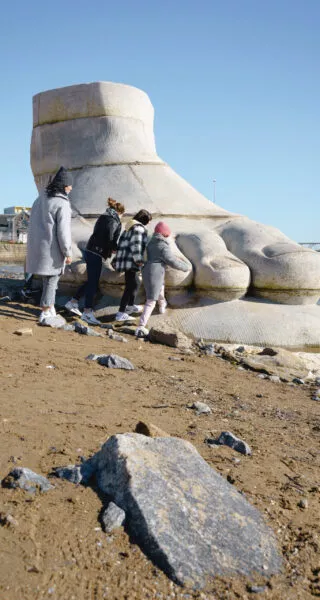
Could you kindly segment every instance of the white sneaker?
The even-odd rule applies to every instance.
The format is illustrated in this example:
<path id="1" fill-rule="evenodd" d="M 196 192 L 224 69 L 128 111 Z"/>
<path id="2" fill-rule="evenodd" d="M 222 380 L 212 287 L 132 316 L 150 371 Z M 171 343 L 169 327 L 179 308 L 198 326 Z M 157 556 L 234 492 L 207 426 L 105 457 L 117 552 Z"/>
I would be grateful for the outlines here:
<path id="1" fill-rule="evenodd" d="M 142 326 L 140 326 L 136 328 L 135 332 L 135 336 L 139 338 L 143 338 L 149 335 L 149 331 L 146 327 Z"/>
<path id="2" fill-rule="evenodd" d="M 74 300 L 69 300 L 65 305 L 65 307 L 68 311 L 81 317 L 82 315 L 82 314 L 79 308 L 78 302 Z"/>
<path id="3" fill-rule="evenodd" d="M 89 324 L 96 325 L 100 325 L 101 323 L 95 316 L 93 310 L 88 311 L 84 312 L 83 313 L 81 317 L 81 319 Z"/>
<path id="4" fill-rule="evenodd" d="M 133 321 L 135 320 L 134 317 L 129 316 L 126 312 L 118 312 L 116 315 L 115 320 L 118 321 L 122 322 L 129 321 Z"/>
<path id="5" fill-rule="evenodd" d="M 52 317 L 53 316 L 50 310 L 45 310 L 47 311 L 42 311 L 40 314 L 38 321 L 40 324 L 43 323 L 44 320 Z"/>
<path id="6" fill-rule="evenodd" d="M 143 312 L 144 306 L 142 305 L 128 305 L 126 308 L 126 313 L 130 315 L 130 314 L 134 313 L 138 314 Z"/>
<path id="7" fill-rule="evenodd" d="M 160 301 L 162 302 L 158 302 L 158 309 L 160 314 L 164 314 L 166 311 L 167 306 L 167 302 L 165 301 Z"/>

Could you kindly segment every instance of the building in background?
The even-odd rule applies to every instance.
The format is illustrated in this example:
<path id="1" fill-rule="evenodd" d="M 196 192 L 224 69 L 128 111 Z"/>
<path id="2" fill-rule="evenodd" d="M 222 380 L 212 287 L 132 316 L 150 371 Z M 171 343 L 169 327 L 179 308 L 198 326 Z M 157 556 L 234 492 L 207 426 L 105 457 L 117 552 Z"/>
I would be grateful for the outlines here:
<path id="1" fill-rule="evenodd" d="M 14 215 L 18 214 L 22 212 L 29 212 L 30 214 L 31 209 L 30 207 L 20 206 L 12 206 L 4 209 L 4 214 L 7 215 Z"/>
<path id="2" fill-rule="evenodd" d="M 4 213 L 0 215 L 0 241 L 14 242 L 19 243 L 27 243 L 27 232 L 31 208 L 19 206 L 13 206 L 4 209 Z"/>

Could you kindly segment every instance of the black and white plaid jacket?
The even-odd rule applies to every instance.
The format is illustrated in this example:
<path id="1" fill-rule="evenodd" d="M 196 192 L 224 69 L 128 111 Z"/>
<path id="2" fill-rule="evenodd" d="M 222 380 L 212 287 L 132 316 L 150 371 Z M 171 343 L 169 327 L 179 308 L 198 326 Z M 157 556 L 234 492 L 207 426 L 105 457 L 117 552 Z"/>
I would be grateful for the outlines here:
<path id="1" fill-rule="evenodd" d="M 121 272 L 133 269 L 139 270 L 140 266 L 136 263 L 142 263 L 148 238 L 146 228 L 138 222 L 134 222 L 134 224 L 127 230 L 122 233 L 119 241 L 116 255 L 112 262 L 112 264 L 115 270 Z"/>

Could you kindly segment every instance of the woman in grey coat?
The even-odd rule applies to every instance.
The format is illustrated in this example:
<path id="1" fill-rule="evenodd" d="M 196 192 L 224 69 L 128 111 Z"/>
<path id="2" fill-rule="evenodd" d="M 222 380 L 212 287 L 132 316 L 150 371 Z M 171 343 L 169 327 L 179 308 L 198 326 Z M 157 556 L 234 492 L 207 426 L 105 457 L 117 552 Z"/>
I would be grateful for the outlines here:
<path id="1" fill-rule="evenodd" d="M 149 333 L 146 325 L 153 311 L 157 300 L 159 307 L 159 313 L 164 314 L 167 305 L 164 294 L 165 266 L 167 265 L 173 268 L 183 271 L 188 271 L 189 267 L 187 263 L 175 257 L 171 249 L 167 238 L 171 235 L 170 227 L 163 222 L 159 222 L 156 226 L 152 237 L 147 247 L 147 261 L 143 268 L 142 273 L 143 281 L 146 293 L 146 301 L 143 312 L 140 318 L 139 325 L 134 334 L 139 337 L 144 337 Z"/>
<path id="2" fill-rule="evenodd" d="M 54 305 L 56 291 L 59 279 L 64 269 L 65 264 L 70 264 L 72 260 L 71 255 L 71 209 L 68 195 L 72 188 L 72 176 L 62 166 L 46 189 L 45 193 L 41 194 L 33 204 L 28 229 L 26 272 L 42 276 L 43 288 L 40 304 L 42 310 L 39 320 L 41 324 L 45 319 L 56 316 Z"/>

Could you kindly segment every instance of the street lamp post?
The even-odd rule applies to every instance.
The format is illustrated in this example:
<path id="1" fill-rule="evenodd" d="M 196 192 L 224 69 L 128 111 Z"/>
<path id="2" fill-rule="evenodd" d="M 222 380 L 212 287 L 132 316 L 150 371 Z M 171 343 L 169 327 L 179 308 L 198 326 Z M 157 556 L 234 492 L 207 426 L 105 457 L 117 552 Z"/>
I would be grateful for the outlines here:
<path id="1" fill-rule="evenodd" d="M 216 201 L 216 179 L 213 179 L 213 198 L 215 204 Z"/>

